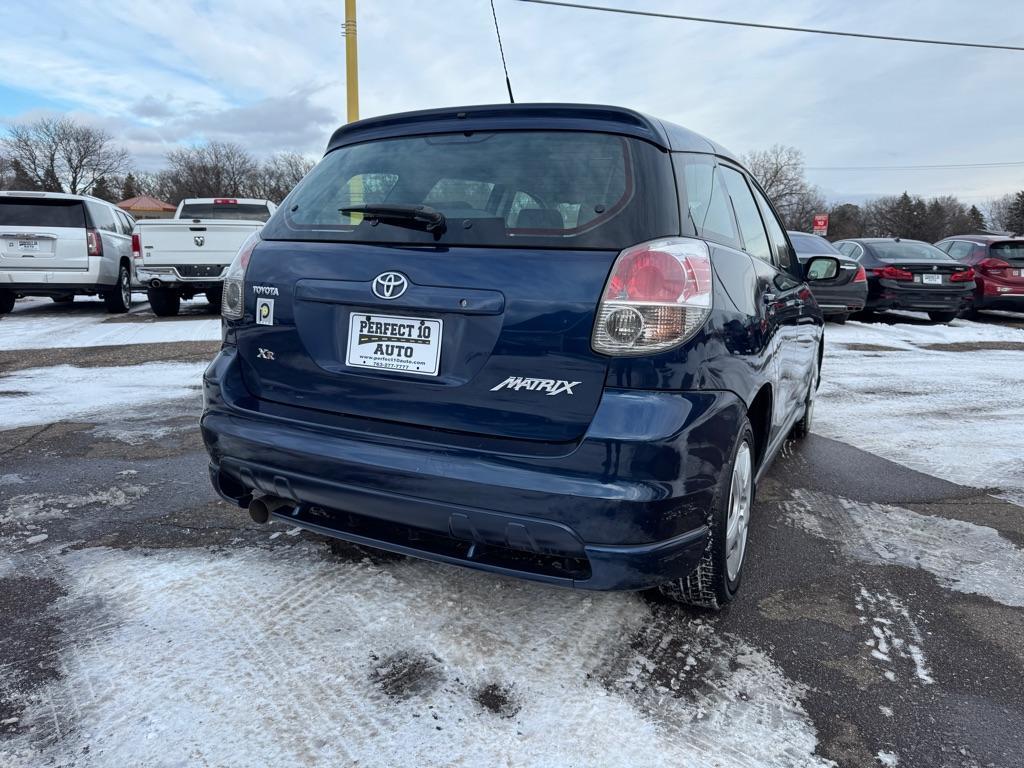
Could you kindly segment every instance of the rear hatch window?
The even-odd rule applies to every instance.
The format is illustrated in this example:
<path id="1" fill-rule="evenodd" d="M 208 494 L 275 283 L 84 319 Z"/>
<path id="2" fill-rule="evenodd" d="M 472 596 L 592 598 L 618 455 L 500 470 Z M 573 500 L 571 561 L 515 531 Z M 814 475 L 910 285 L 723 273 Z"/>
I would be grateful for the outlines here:
<path id="1" fill-rule="evenodd" d="M 67 228 L 85 228 L 85 214 L 82 202 L 78 200 L 0 197 L 0 227 Z"/>
<path id="2" fill-rule="evenodd" d="M 1001 259 L 1015 262 L 1019 261 L 1024 262 L 1024 241 L 1007 241 L 1009 242 L 993 243 L 990 248 L 991 256 Z"/>
<path id="3" fill-rule="evenodd" d="M 330 152 L 290 195 L 286 203 L 264 230 L 263 239 L 497 246 L 621 249 L 645 240 L 678 233 L 678 209 L 669 164 L 660 150 L 639 140 L 598 133 L 542 131 L 437 134 L 384 140 L 342 147 Z M 345 209 L 366 204 L 424 205 L 445 215 L 444 233 L 377 220 Z"/>

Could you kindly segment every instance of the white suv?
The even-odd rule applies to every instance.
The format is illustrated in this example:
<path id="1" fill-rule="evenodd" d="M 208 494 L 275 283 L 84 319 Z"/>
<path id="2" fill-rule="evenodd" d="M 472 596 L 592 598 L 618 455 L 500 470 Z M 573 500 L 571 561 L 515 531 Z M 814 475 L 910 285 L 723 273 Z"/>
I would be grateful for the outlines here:
<path id="1" fill-rule="evenodd" d="M 71 302 L 75 295 L 98 295 L 103 296 L 108 312 L 126 313 L 131 305 L 132 265 L 131 234 L 135 220 L 113 204 L 89 196 L 44 192 L 0 191 L 0 314 L 10 312 L 17 298 L 25 296 L 48 296 L 57 302 Z"/>

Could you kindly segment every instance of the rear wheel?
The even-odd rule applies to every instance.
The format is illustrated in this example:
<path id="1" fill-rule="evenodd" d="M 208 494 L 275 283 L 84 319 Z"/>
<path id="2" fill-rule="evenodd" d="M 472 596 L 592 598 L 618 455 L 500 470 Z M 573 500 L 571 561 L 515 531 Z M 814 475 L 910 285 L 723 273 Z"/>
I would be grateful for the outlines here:
<path id="1" fill-rule="evenodd" d="M 687 576 L 661 586 L 660 591 L 672 600 L 690 605 L 717 610 L 732 601 L 739 589 L 746 549 L 748 530 L 754 495 L 754 436 L 748 420 L 744 418 L 729 464 L 724 468 L 713 507 L 707 520 L 709 535 L 702 558 L 696 569 Z"/>
<path id="2" fill-rule="evenodd" d="M 222 298 L 223 294 L 221 289 L 216 290 L 209 290 L 204 293 L 209 306 L 209 310 L 211 313 L 220 314 L 222 307 Z"/>
<path id="3" fill-rule="evenodd" d="M 957 318 L 958 312 L 954 311 L 950 312 L 934 311 L 930 311 L 928 314 L 930 320 L 935 323 L 948 323 Z"/>
<path id="4" fill-rule="evenodd" d="M 12 293 L 0 291 L 0 315 L 8 313 L 13 310 L 16 298 L 14 294 Z"/>
<path id="5" fill-rule="evenodd" d="M 122 263 L 119 269 L 117 285 L 103 293 L 106 310 L 110 313 L 125 313 L 131 308 L 131 275 L 128 267 Z"/>
<path id="6" fill-rule="evenodd" d="M 180 296 L 176 290 L 163 288 L 148 288 L 147 293 L 148 299 L 154 314 L 160 317 L 176 316 L 179 312 L 180 308 Z"/>

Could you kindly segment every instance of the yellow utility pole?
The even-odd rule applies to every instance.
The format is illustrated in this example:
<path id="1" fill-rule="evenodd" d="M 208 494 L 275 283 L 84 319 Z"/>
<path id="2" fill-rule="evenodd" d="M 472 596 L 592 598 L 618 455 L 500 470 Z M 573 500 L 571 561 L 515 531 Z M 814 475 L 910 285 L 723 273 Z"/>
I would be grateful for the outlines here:
<path id="1" fill-rule="evenodd" d="M 358 89 L 358 64 L 356 18 L 356 0 L 345 0 L 345 21 L 343 26 L 346 48 L 347 121 L 352 122 L 359 119 Z"/>

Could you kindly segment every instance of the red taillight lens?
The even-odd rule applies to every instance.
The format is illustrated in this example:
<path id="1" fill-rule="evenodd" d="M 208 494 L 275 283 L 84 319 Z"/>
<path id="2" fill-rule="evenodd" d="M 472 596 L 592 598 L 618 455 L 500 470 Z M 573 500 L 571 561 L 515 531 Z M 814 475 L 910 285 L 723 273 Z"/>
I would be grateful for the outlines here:
<path id="1" fill-rule="evenodd" d="M 990 274 L 994 276 L 1005 276 L 1004 270 L 1009 269 L 1011 265 L 1006 261 L 993 257 L 989 257 L 984 259 L 977 264 L 979 271 L 986 274 Z"/>
<path id="2" fill-rule="evenodd" d="M 87 252 L 89 256 L 101 257 L 103 254 L 103 248 L 102 239 L 98 230 L 91 228 L 86 230 L 87 248 Z"/>
<path id="3" fill-rule="evenodd" d="M 141 238 L 139 233 L 133 233 L 131 241 L 133 258 L 137 259 L 141 258 L 142 253 Z"/>
<path id="4" fill-rule="evenodd" d="M 861 282 L 866 282 L 866 272 L 863 266 L 859 266 L 852 282 L 856 283 Z"/>
<path id="5" fill-rule="evenodd" d="M 686 238 L 668 238 L 627 248 L 618 256 L 604 291 L 595 322 L 592 343 L 595 352 L 612 355 L 629 355 L 648 354 L 672 348 L 689 338 L 703 323 L 710 313 L 712 302 L 712 285 L 710 257 L 705 242 Z"/>
<path id="6" fill-rule="evenodd" d="M 913 280 L 913 275 L 910 271 L 904 270 L 890 265 L 883 268 L 876 268 L 871 271 L 880 278 L 895 280 Z"/>
<path id="7" fill-rule="evenodd" d="M 222 314 L 226 319 L 239 320 L 244 316 L 244 286 L 245 274 L 254 249 L 260 241 L 259 233 L 252 233 L 243 244 L 230 265 L 225 275 L 222 296 Z"/>
<path id="8" fill-rule="evenodd" d="M 953 273 L 950 278 L 951 282 L 964 282 L 973 281 L 975 278 L 975 270 L 969 266 L 965 271 Z"/>

